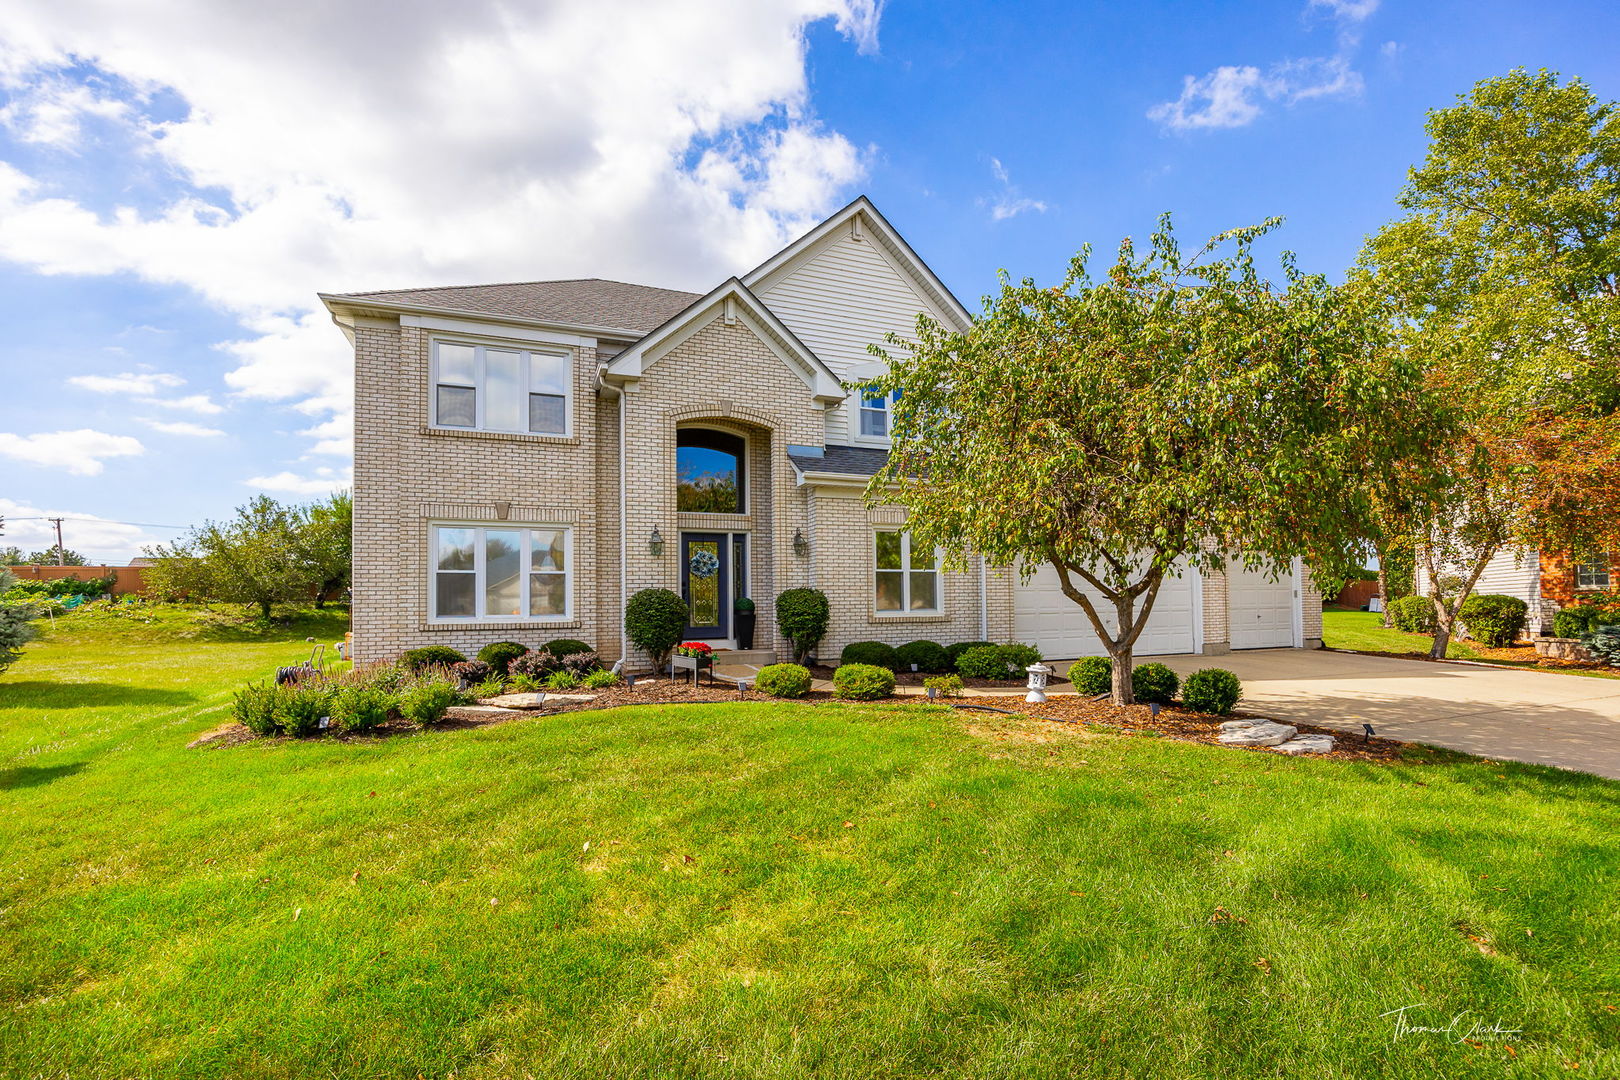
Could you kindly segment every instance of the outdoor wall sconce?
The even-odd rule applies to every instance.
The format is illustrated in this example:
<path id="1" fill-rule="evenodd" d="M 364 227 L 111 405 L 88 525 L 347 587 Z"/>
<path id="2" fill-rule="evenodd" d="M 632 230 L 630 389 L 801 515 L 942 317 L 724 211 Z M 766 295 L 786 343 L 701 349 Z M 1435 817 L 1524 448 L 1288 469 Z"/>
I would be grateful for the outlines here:
<path id="1" fill-rule="evenodd" d="M 793 550 L 796 555 L 803 558 L 809 554 L 810 546 L 808 539 L 804 536 L 802 529 L 796 528 L 793 540 Z"/>
<path id="2" fill-rule="evenodd" d="M 662 556 L 664 545 L 664 540 L 658 527 L 655 525 L 652 530 L 649 540 L 649 550 L 652 556 L 657 557 Z"/>

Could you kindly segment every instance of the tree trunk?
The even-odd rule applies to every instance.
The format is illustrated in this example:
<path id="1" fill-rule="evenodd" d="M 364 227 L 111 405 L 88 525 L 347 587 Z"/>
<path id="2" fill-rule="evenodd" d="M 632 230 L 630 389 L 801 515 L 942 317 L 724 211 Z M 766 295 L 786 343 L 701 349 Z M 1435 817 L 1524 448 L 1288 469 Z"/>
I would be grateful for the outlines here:
<path id="1" fill-rule="evenodd" d="M 1112 663 L 1111 682 L 1111 702 L 1117 705 L 1129 705 L 1134 703 L 1134 692 L 1131 674 L 1133 667 L 1133 645 L 1126 644 L 1118 647 L 1110 646 L 1110 658 Z"/>
<path id="2" fill-rule="evenodd" d="M 267 622 L 271 619 L 271 601 L 262 600 L 258 602 L 263 620 Z"/>
<path id="3" fill-rule="evenodd" d="M 1388 594 L 1387 576 L 1382 555 L 1379 556 L 1380 566 L 1377 573 L 1379 596 L 1383 604 L 1382 627 L 1388 629 L 1392 627 L 1391 603 Z"/>

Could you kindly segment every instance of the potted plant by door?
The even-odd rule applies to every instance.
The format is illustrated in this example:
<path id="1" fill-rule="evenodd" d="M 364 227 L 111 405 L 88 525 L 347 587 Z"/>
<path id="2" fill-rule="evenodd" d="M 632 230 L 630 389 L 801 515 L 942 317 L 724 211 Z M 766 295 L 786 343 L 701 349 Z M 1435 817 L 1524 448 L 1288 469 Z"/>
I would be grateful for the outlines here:
<path id="1" fill-rule="evenodd" d="M 749 650 L 753 648 L 756 614 L 754 601 L 746 597 L 739 597 L 734 604 L 735 632 L 738 650 Z"/>
<path id="2" fill-rule="evenodd" d="M 682 642 L 674 650 L 671 660 L 670 676 L 673 680 L 677 671 L 687 670 L 692 672 L 692 684 L 696 685 L 700 671 L 709 670 L 711 683 L 713 679 L 712 667 L 713 657 L 712 647 L 703 642 Z"/>

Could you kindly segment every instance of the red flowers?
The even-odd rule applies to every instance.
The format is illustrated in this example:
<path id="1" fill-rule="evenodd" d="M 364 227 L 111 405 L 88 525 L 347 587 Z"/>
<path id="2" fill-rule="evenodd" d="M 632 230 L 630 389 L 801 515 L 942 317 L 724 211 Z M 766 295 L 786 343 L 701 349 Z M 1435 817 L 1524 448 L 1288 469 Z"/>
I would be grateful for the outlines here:
<path id="1" fill-rule="evenodd" d="M 709 658 L 713 651 L 712 647 L 702 642 L 682 642 L 674 650 L 677 655 L 702 659 Z"/>

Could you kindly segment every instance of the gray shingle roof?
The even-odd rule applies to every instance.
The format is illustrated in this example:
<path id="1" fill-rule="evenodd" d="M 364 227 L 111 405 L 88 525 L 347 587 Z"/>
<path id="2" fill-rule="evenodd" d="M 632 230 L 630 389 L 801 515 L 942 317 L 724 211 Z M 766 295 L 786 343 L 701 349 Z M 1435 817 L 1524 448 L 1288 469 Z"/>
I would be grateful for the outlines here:
<path id="1" fill-rule="evenodd" d="M 643 334 L 659 326 L 698 299 L 700 294 L 594 278 L 481 285 L 435 287 L 335 294 L 342 299 L 482 313 L 565 324 L 622 329 Z"/>
<path id="2" fill-rule="evenodd" d="M 800 471 L 839 474 L 860 477 L 874 476 L 887 462 L 888 450 L 874 448 L 828 445 L 821 456 L 790 452 L 789 457 Z"/>

